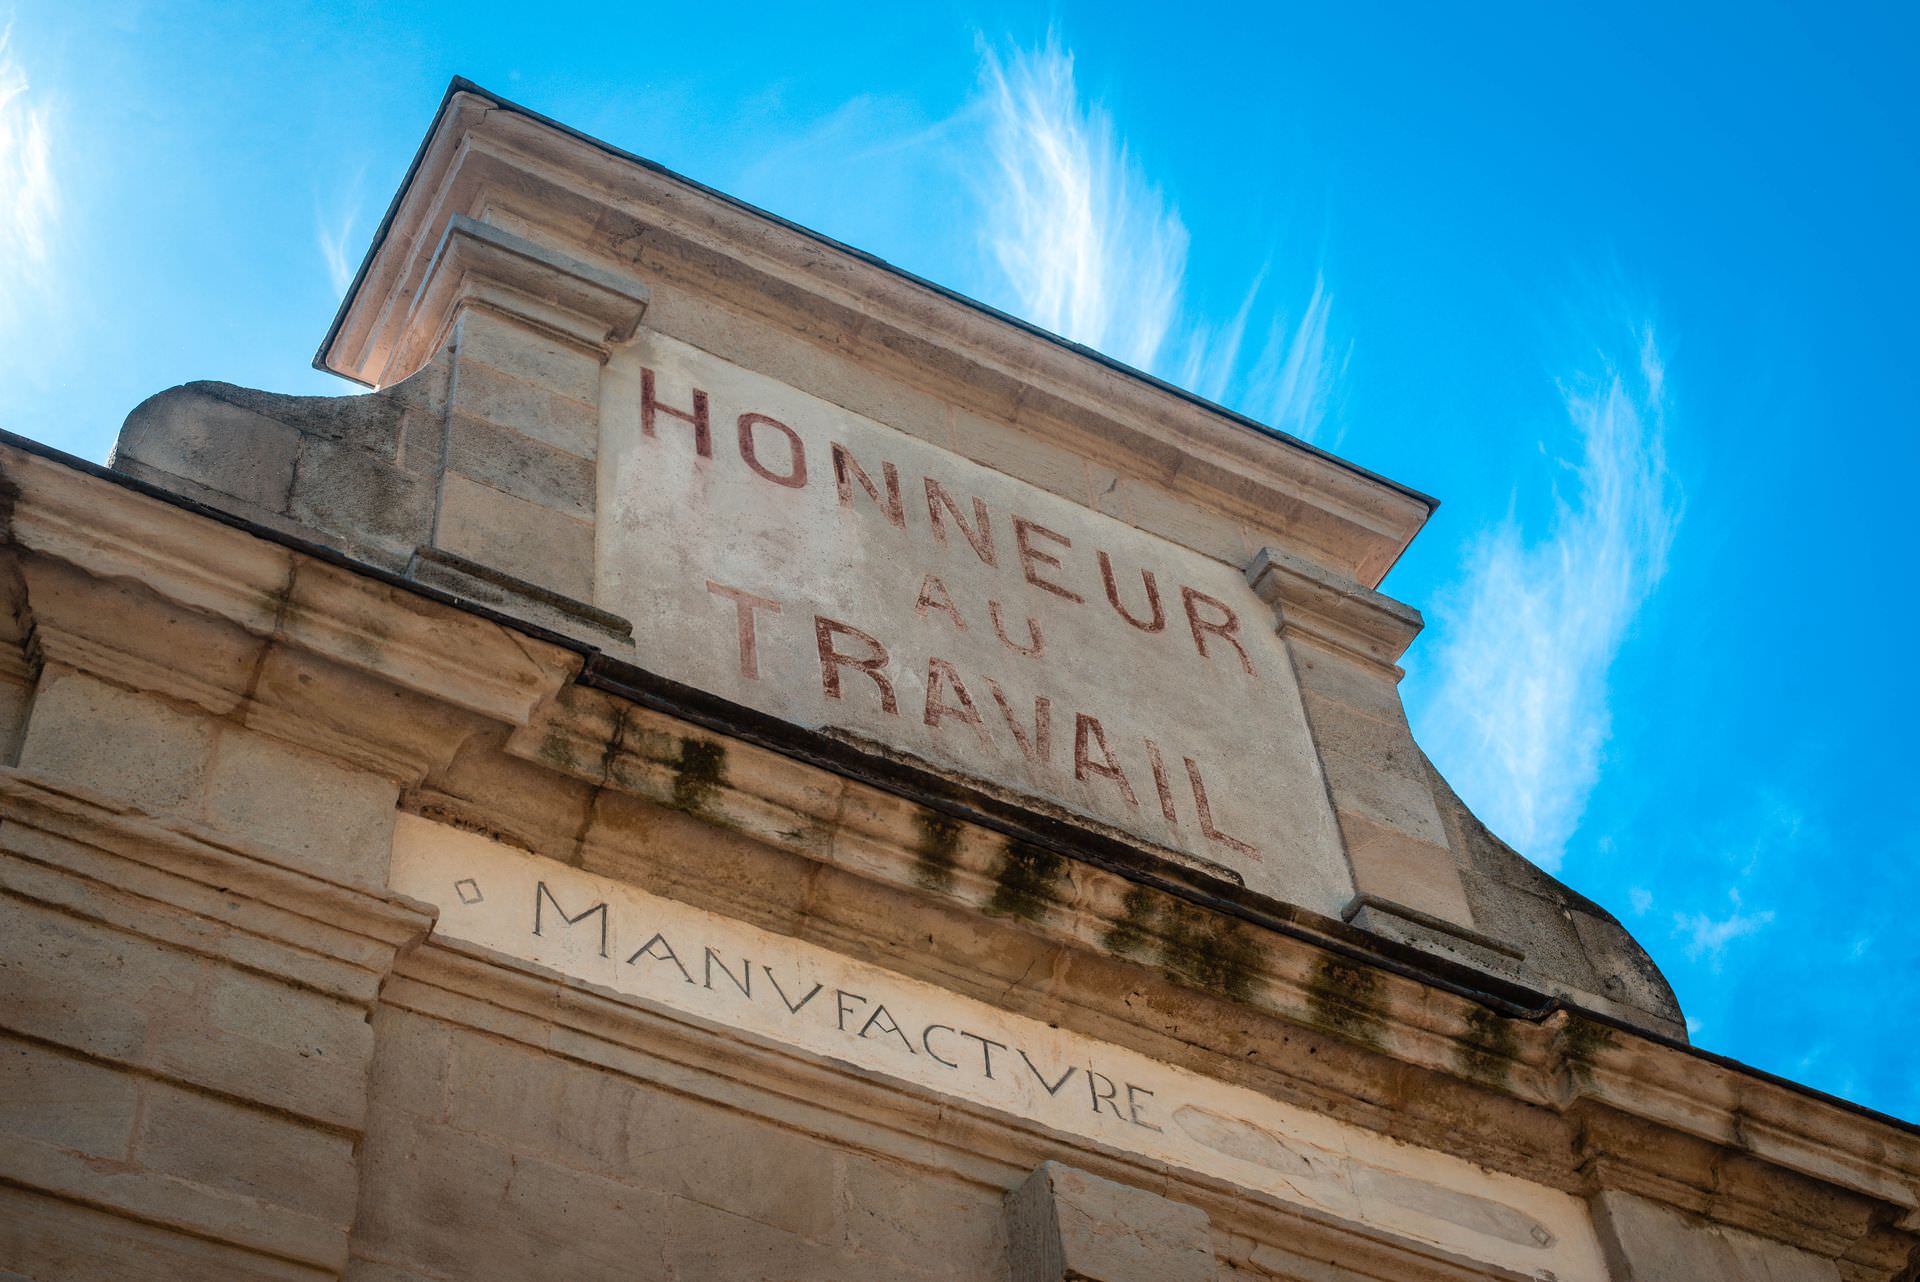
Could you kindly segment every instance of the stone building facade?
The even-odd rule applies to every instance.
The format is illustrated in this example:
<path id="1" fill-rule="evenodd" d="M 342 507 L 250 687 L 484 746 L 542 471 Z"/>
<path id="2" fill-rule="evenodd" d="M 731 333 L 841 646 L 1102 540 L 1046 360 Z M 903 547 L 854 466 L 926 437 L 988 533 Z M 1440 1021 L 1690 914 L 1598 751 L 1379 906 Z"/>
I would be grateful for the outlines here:
<path id="1" fill-rule="evenodd" d="M 333 400 L 189 384 L 135 409 L 105 470 L 13 438 L 0 445 L 6 598 L 1 664 L 0 1276 L 30 1278 L 959 1280 L 1886 1280 L 1915 1278 L 1920 1139 L 1912 1128 L 1691 1048 L 1669 987 L 1619 923 L 1506 848 L 1470 815 L 1413 743 L 1395 684 L 1420 616 L 1375 589 L 1434 506 L 1419 494 L 456 81 L 317 359 L 374 391 Z"/>

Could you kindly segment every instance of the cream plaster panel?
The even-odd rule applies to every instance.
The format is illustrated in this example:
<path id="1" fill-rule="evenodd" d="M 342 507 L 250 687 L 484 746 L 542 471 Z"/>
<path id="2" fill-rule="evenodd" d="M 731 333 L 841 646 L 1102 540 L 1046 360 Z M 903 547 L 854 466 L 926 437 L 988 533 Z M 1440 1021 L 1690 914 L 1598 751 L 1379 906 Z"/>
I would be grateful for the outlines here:
<path id="1" fill-rule="evenodd" d="M 394 890 L 439 906 L 437 934 L 551 968 L 563 975 L 889 1077 L 903 1084 L 1033 1120 L 1059 1132 L 1136 1154 L 1545 1280 L 1598 1282 L 1607 1276 L 1589 1216 L 1579 1199 L 1436 1152 L 1411 1146 L 1105 1042 L 1087 1038 L 790 937 L 778 935 L 418 817 L 400 817 L 391 872 Z"/>
<path id="2" fill-rule="evenodd" d="M 1353 891 L 1289 660 L 1264 607 L 1236 570 L 1106 515 L 654 332 L 615 356 L 602 386 L 602 482 L 596 602 L 632 620 L 639 663 L 786 720 L 868 741 L 1237 874 L 1251 888 L 1332 914 Z M 692 421 L 695 388 L 705 393 L 707 453 L 703 458 Z M 649 370 L 657 407 L 649 433 L 642 410 Z"/>

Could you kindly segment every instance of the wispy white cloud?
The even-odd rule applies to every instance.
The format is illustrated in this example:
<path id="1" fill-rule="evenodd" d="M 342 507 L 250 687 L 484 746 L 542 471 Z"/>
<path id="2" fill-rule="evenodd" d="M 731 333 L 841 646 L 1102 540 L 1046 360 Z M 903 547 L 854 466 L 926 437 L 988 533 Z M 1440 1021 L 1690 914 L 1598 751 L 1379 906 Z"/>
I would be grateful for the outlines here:
<path id="1" fill-rule="evenodd" d="M 1130 152 L 1106 109 L 1080 95 L 1072 55 L 1052 39 L 1036 50 L 983 51 L 983 103 L 994 178 L 985 191 L 985 246 L 1013 296 L 1015 309 L 1036 324 L 1251 414 L 1284 431 L 1309 439 L 1320 433 L 1344 358 L 1329 338 L 1330 293 L 1318 278 L 1298 317 L 1288 318 L 1262 305 L 1265 271 L 1258 272 L 1236 313 L 1224 322 L 1208 323 L 1191 315 L 1185 289 L 1191 239 L 1177 209 Z"/>
<path id="2" fill-rule="evenodd" d="M 51 239 L 59 206 L 59 189 L 54 170 L 50 106 L 34 94 L 26 71 L 15 56 L 11 21 L 0 32 L 0 271 L 7 273 L 0 285 L 0 319 L 13 321 L 27 291 L 43 289 L 51 252 Z"/>
<path id="3" fill-rule="evenodd" d="M 1685 951 L 1689 960 L 1707 959 L 1717 970 L 1726 947 L 1735 940 L 1755 934 L 1773 922 L 1775 915 L 1773 910 L 1745 911 L 1738 889 L 1728 889 L 1731 909 L 1724 917 L 1714 917 L 1704 913 L 1675 913 L 1674 930 L 1683 939 Z"/>
<path id="4" fill-rule="evenodd" d="M 1558 868 L 1594 787 L 1610 731 L 1608 674 L 1636 615 L 1661 578 L 1680 515 L 1680 495 L 1664 459 L 1664 369 L 1651 332 L 1643 335 L 1633 364 L 1563 389 L 1580 456 L 1564 463 L 1568 485 L 1557 492 L 1546 531 L 1532 538 L 1512 516 L 1478 540 L 1470 554 L 1463 582 L 1442 596 L 1438 610 L 1437 685 L 1419 720 L 1423 736 L 1444 774 L 1495 831 L 1545 868 Z"/>
<path id="5" fill-rule="evenodd" d="M 1644 915 L 1651 910 L 1654 900 L 1652 893 L 1645 888 L 1635 887 L 1629 892 L 1632 909 L 1636 915 Z"/>
<path id="6" fill-rule="evenodd" d="M 344 297 L 358 267 L 357 254 L 361 247 L 355 234 L 362 204 L 361 192 L 365 173 L 358 173 L 335 194 L 331 212 L 323 211 L 316 200 L 315 220 L 317 246 L 327 272 L 329 283 L 336 296 Z"/>

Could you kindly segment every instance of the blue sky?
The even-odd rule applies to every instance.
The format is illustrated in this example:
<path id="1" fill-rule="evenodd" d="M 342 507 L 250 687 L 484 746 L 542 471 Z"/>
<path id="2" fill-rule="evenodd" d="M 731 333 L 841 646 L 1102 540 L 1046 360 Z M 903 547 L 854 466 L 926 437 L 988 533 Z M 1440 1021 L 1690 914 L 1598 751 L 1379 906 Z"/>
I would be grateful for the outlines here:
<path id="1" fill-rule="evenodd" d="M 1907 1118 L 1920 1117 L 1910 1049 L 1920 1018 L 1920 934 L 1909 919 L 1920 828 L 1913 745 L 1920 686 L 1902 646 L 1919 621 L 1909 557 L 1918 444 L 1910 356 L 1920 345 L 1920 143 L 1916 19 L 1892 5 L 1259 5 L 1172 21 L 1165 6 L 920 4 L 825 21 L 790 6 L 623 6 L 596 17 L 534 5 L 41 3 L 13 13 L 0 72 L 0 425 L 98 460 L 138 400 L 195 377 L 300 393 L 349 390 L 307 364 L 449 78 L 458 73 L 560 120 L 1202 391 L 1445 500 L 1386 588 L 1428 614 L 1403 686 L 1420 740 L 1494 830 L 1622 917 L 1672 978 L 1701 1045 Z"/>

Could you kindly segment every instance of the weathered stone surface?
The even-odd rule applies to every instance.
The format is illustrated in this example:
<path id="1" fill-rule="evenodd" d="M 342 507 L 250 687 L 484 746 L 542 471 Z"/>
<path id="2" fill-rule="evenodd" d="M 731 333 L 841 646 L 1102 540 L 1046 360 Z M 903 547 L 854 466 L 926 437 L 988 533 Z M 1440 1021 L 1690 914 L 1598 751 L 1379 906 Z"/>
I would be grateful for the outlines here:
<path id="1" fill-rule="evenodd" d="M 1202 1211 L 1151 1193 L 1051 1162 L 1043 1164 L 1008 1198 L 1009 1250 L 1012 1282 L 1211 1282 L 1218 1276 L 1208 1219 Z"/>
<path id="2" fill-rule="evenodd" d="M 352 1137 L 339 1132 L 317 1129 L 275 1112 L 152 1081 L 144 1086 L 139 1124 L 133 1136 L 129 1159 L 141 1166 L 224 1191 L 299 1210 L 344 1229 L 352 1222 L 357 1178 Z"/>
<path id="3" fill-rule="evenodd" d="M 599 422 L 596 400 L 599 363 L 580 353 L 579 359 L 590 364 L 594 384 L 581 396 L 566 395 L 543 384 L 500 370 L 476 353 L 463 331 L 452 398 L 452 417 L 500 425 L 557 451 L 591 462 L 598 446 Z M 557 374 L 563 386 L 578 388 L 580 380 L 572 368 L 557 368 L 552 353 L 532 366 L 535 374 Z M 498 334 L 496 342 L 502 345 L 513 340 Z M 532 343 L 540 340 L 528 333 L 523 341 Z"/>
<path id="4" fill-rule="evenodd" d="M 127 1156 L 136 1113 L 139 1085 L 133 1077 L 86 1059 L 13 1038 L 0 1039 L 0 1134 L 53 1143 L 96 1157 L 119 1161 Z"/>
<path id="5" fill-rule="evenodd" d="M 1722 1228 L 1626 1192 L 1601 1192 L 1595 1199 L 1595 1219 L 1606 1247 L 1615 1282 L 1677 1282 L 1694 1279 L 1713 1279 L 1717 1282 L 1839 1282 L 1844 1277 L 1834 1262 L 1736 1229 Z"/>
<path id="6" fill-rule="evenodd" d="M 597 403 L 602 359 L 572 344 L 560 341 L 496 313 L 476 309 L 465 312 L 459 322 L 457 344 L 463 375 L 483 365 L 500 376 L 516 379 L 530 388 L 592 407 Z M 559 447 L 590 455 L 597 442 L 597 430 L 589 430 L 586 435 L 571 435 L 550 441 Z M 592 428 L 598 417 L 593 415 L 570 426 Z M 466 387 L 459 395 L 471 395 L 481 389 Z"/>
<path id="7" fill-rule="evenodd" d="M 22 767 L 129 800 L 155 813 L 197 810 L 206 772 L 212 760 L 218 727 L 203 717 L 186 714 L 158 700 L 115 687 L 83 674 L 49 668 L 43 678 L 19 757 Z M 110 742 L 113 751 L 100 750 Z"/>
<path id="8" fill-rule="evenodd" d="M 591 459 L 547 444 L 499 419 L 477 417 L 458 410 L 449 419 L 448 467 L 463 476 L 509 495 L 589 521 L 594 515 L 596 474 Z"/>
<path id="9" fill-rule="evenodd" d="M 203 815 L 207 821 L 231 832 L 300 857 L 309 866 L 325 868 L 340 879 L 376 885 L 382 883 L 391 844 L 397 789 L 392 780 L 369 771 L 350 769 L 319 755 L 237 727 L 222 729 L 207 774 Z"/>
<path id="10" fill-rule="evenodd" d="M 582 601 L 593 600 L 594 524 L 571 514 L 505 492 L 451 472 L 445 478 L 435 543 L 446 549 L 536 585 Z"/>
<path id="11" fill-rule="evenodd" d="M 243 506 L 270 513 L 286 514 L 300 447 L 301 429 L 228 398 L 229 384 L 201 383 L 175 388 L 151 397 L 128 415 L 114 452 L 117 465 L 140 464 L 149 479 L 170 476 L 197 482 Z M 244 389 L 230 389 L 244 396 Z"/>
<path id="12" fill-rule="evenodd" d="M 1685 1025 L 1674 993 L 1647 954 L 1610 915 L 1522 858 L 1493 835 L 1470 813 L 1430 764 L 1428 774 L 1448 832 L 1449 844 L 1461 862 L 1464 881 L 1478 929 L 1525 954 L 1525 975 L 1568 995 L 1585 995 L 1590 1002 L 1617 1003 L 1617 1012 L 1684 1041 Z"/>
<path id="13" fill-rule="evenodd" d="M 21 1278 L 39 1282 L 173 1282 L 186 1277 L 201 1282 L 317 1282 L 338 1275 L 325 1267 L 307 1266 L 185 1232 L 12 1187 L 0 1186 L 0 1256 L 8 1282 Z"/>

